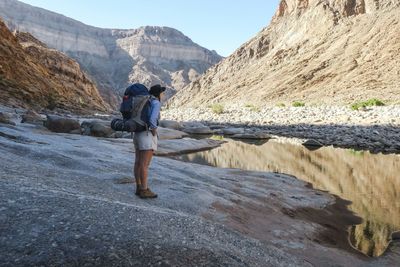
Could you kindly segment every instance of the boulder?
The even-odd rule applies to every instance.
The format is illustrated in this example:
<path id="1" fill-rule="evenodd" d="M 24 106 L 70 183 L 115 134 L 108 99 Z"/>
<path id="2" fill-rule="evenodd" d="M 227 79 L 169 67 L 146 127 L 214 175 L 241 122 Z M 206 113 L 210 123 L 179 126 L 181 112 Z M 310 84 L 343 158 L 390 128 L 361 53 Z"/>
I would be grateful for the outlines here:
<path id="1" fill-rule="evenodd" d="M 114 132 L 115 131 L 111 129 L 110 122 L 108 121 L 95 120 L 91 121 L 86 121 L 82 122 L 81 126 L 82 130 L 82 134 L 87 135 L 98 137 L 109 137 L 113 136 Z"/>
<path id="2" fill-rule="evenodd" d="M 197 128 L 206 127 L 203 123 L 199 122 L 191 121 L 187 122 L 183 122 L 182 125 L 183 128 Z"/>
<path id="3" fill-rule="evenodd" d="M 314 139 L 310 139 L 306 140 L 306 141 L 302 143 L 302 145 L 308 148 L 319 148 L 323 146 L 323 144 L 318 141 Z"/>
<path id="4" fill-rule="evenodd" d="M 184 132 L 172 129 L 160 127 L 158 127 L 157 132 L 158 130 L 158 135 L 160 140 L 173 139 L 180 139 L 186 136 L 188 136 L 188 134 Z"/>
<path id="5" fill-rule="evenodd" d="M 216 140 L 208 139 L 200 139 L 200 140 L 188 138 L 182 138 L 184 139 L 166 140 L 160 140 L 158 145 L 158 149 L 155 153 L 155 155 L 160 156 L 169 156 L 189 153 L 207 150 L 220 146 L 224 142 Z"/>
<path id="6" fill-rule="evenodd" d="M 236 134 L 231 136 L 232 139 L 261 139 L 259 140 L 270 139 L 271 137 L 271 136 L 265 133 L 261 132 L 251 133 Z"/>
<path id="7" fill-rule="evenodd" d="M 70 118 L 63 117 L 54 115 L 47 115 L 47 119 L 44 123 L 44 126 L 50 130 L 51 131 L 59 133 L 69 133 L 72 131 L 76 130 L 80 130 L 80 124 L 77 120 Z"/>
<path id="8" fill-rule="evenodd" d="M 84 135 L 90 136 L 91 135 L 91 131 L 90 128 L 91 122 L 89 121 L 83 121 L 81 124 L 81 134 Z"/>
<path id="9" fill-rule="evenodd" d="M 5 112 L 0 112 L 0 123 L 3 123 L 12 125 L 16 125 L 16 124 L 13 120 L 12 122 L 13 116 L 13 115 L 9 113 Z"/>
<path id="10" fill-rule="evenodd" d="M 164 128 L 167 128 L 177 130 L 181 130 L 183 128 L 181 123 L 176 121 L 168 120 L 161 120 L 160 122 L 160 126 Z"/>
<path id="11" fill-rule="evenodd" d="M 225 128 L 221 130 L 224 135 L 229 135 L 244 134 L 245 131 L 244 128 Z"/>
<path id="12" fill-rule="evenodd" d="M 69 132 L 71 134 L 80 134 L 78 135 L 82 134 L 81 129 L 76 129 Z"/>
<path id="13" fill-rule="evenodd" d="M 183 131 L 190 134 L 213 134 L 214 132 L 214 130 L 213 130 L 208 127 L 203 125 L 204 126 L 198 127 L 191 127 L 185 128 L 181 131 Z"/>
<path id="14" fill-rule="evenodd" d="M 115 138 L 124 138 L 125 133 L 121 132 L 115 132 L 113 136 Z"/>
<path id="15" fill-rule="evenodd" d="M 22 115 L 22 118 L 21 123 L 27 123 L 32 124 L 43 125 L 43 124 L 45 120 L 41 115 L 32 110 L 28 110 L 27 112 Z"/>

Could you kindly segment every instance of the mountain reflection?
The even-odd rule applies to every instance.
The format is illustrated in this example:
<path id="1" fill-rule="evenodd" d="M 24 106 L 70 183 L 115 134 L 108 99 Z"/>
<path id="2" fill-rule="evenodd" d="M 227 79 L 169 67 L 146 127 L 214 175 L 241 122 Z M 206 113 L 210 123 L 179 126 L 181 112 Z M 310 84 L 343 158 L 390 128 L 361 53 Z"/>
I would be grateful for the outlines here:
<path id="1" fill-rule="evenodd" d="M 357 249 L 370 256 L 379 256 L 384 252 L 390 241 L 390 236 L 392 232 L 400 229 L 400 157 L 396 155 L 390 155 L 374 154 L 346 149 L 324 147 L 314 151 L 310 151 L 302 146 L 271 141 L 259 146 L 236 141 L 230 141 L 220 147 L 210 151 L 181 156 L 182 160 L 226 168 L 239 168 L 244 170 L 271 171 L 289 174 L 313 184 L 314 188 L 328 191 L 352 202 L 349 208 L 363 219 L 363 223 L 352 227 L 350 231 L 350 240 Z"/>

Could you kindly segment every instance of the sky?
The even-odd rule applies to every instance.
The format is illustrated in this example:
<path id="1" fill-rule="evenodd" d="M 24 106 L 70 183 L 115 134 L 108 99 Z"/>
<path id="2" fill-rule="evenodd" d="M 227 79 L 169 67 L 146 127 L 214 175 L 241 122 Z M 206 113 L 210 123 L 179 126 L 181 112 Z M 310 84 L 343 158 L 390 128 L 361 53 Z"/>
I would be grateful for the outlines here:
<path id="1" fill-rule="evenodd" d="M 89 25 L 104 28 L 132 29 L 142 26 L 166 26 L 174 28 L 182 32 L 196 43 L 210 50 L 216 50 L 221 56 L 228 56 L 245 42 L 254 36 L 263 28 L 268 25 L 277 8 L 279 0 L 178 0 L 59 0 L 22 0 L 22 2 L 56 12 L 77 20 Z"/>

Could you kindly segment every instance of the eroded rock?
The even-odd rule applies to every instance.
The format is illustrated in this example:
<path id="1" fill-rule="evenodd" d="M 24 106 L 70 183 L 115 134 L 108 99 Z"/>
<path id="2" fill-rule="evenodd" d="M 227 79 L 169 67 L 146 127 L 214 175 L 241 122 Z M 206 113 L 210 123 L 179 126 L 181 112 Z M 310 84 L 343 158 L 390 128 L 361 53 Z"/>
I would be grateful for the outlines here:
<path id="1" fill-rule="evenodd" d="M 32 110 L 28 110 L 27 112 L 22 115 L 22 118 L 21 123 L 28 123 L 32 124 L 43 125 L 43 124 L 46 119 L 41 116 L 41 115 L 36 112 Z"/>
<path id="2" fill-rule="evenodd" d="M 166 128 L 168 128 L 176 130 L 181 130 L 183 128 L 181 123 L 176 121 L 170 120 L 161 120 L 160 122 L 160 126 Z"/>
<path id="3" fill-rule="evenodd" d="M 222 133 L 225 135 L 235 135 L 244 134 L 245 131 L 244 128 L 224 128 L 226 129 L 222 129 Z"/>
<path id="4" fill-rule="evenodd" d="M 215 131 L 211 129 L 207 126 L 201 126 L 199 127 L 190 127 L 182 129 L 182 131 L 183 131 L 190 134 L 213 134 L 214 132 Z"/>
<path id="5" fill-rule="evenodd" d="M 307 140 L 301 144 L 306 147 L 317 148 L 322 147 L 323 145 L 322 143 L 314 139 L 309 139 Z"/>
<path id="6" fill-rule="evenodd" d="M 184 132 L 172 129 L 160 127 L 157 128 L 158 135 L 160 140 L 171 139 L 180 139 L 184 137 L 188 136 L 188 134 Z"/>
<path id="7" fill-rule="evenodd" d="M 12 117 L 13 118 L 12 114 L 5 112 L 0 112 L 0 123 L 3 123 L 12 125 L 16 125 L 14 121 L 13 123 Z"/>
<path id="8" fill-rule="evenodd" d="M 74 119 L 70 118 L 63 117 L 55 115 L 47 115 L 47 119 L 44 123 L 44 126 L 47 128 L 51 131 L 59 133 L 69 133 L 75 130 L 80 130 L 80 125 L 78 121 Z"/>
<path id="9" fill-rule="evenodd" d="M 81 126 L 82 130 L 82 134 L 87 135 L 98 137 L 110 137 L 114 134 L 114 130 L 111 129 L 110 122 L 106 121 L 95 120 L 91 121 L 86 121 L 82 122 Z"/>
<path id="10" fill-rule="evenodd" d="M 210 139 L 203 139 L 199 140 L 188 138 L 184 138 L 177 140 L 160 140 L 159 144 L 158 149 L 155 153 L 155 155 L 160 156 L 165 156 L 176 155 L 186 153 L 196 152 L 211 149 L 217 147 L 224 142 Z"/>
<path id="11" fill-rule="evenodd" d="M 271 136 L 265 133 L 259 132 L 260 133 L 255 132 L 257 133 L 251 133 L 237 134 L 230 136 L 231 138 L 236 139 L 261 139 L 259 140 L 270 139 L 271 137 Z"/>

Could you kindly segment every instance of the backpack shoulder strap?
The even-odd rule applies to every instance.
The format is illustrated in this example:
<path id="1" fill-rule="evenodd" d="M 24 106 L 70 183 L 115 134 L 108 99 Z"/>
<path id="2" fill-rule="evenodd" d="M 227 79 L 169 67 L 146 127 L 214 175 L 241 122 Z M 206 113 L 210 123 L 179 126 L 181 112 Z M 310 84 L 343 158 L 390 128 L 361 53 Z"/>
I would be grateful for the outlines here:
<path id="1" fill-rule="evenodd" d="M 141 116 L 143 109 L 148 102 L 149 104 L 150 99 L 150 95 L 143 95 L 145 96 L 140 95 L 142 96 L 137 96 L 133 98 L 132 119 L 138 123 L 142 125 L 143 125 L 147 124 L 141 119 Z"/>

